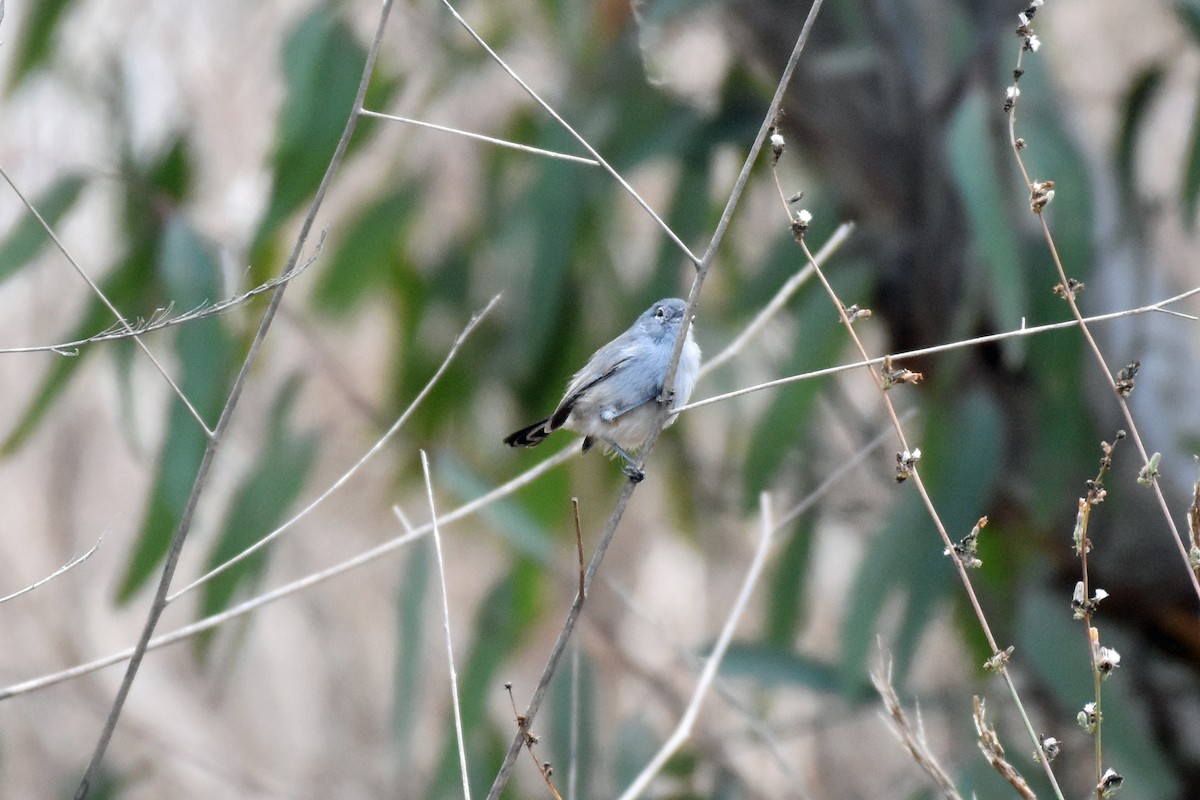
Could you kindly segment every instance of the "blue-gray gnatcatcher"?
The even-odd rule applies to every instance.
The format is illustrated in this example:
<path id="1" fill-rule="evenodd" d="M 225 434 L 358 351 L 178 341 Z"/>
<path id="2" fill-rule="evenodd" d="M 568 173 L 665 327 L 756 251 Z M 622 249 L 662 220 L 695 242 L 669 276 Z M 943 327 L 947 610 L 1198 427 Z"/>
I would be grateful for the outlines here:
<path id="1" fill-rule="evenodd" d="M 624 473 L 636 482 L 645 477 L 628 451 L 641 445 L 650 433 L 657 417 L 657 399 L 663 392 L 666 374 L 676 337 L 684 320 L 685 300 L 671 297 L 657 302 L 644 312 L 630 328 L 597 351 L 569 383 L 565 395 L 552 415 L 511 434 L 503 440 L 507 445 L 530 447 L 538 445 L 555 430 L 563 428 L 582 434 L 585 453 L 598 441 L 625 460 Z M 701 354 L 689 325 L 669 400 L 672 409 L 686 404 L 697 378 Z M 675 421 L 672 415 L 665 424 Z"/>

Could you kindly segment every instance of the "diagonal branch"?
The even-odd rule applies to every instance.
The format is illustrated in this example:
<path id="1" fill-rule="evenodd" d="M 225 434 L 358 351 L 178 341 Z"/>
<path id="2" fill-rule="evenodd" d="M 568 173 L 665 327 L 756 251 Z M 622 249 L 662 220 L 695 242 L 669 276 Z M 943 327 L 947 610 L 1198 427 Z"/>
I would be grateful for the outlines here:
<path id="1" fill-rule="evenodd" d="M 391 440 L 431 391 L 448 368 L 463 343 L 477 325 L 492 309 L 501 297 L 497 294 L 483 309 L 475 314 L 454 342 L 439 368 L 391 427 L 345 473 L 309 504 L 275 529 L 242 551 L 167 597 L 168 603 L 195 589 L 256 552 L 285 533 L 342 487 L 375 455 Z"/>
<path id="2" fill-rule="evenodd" d="M 652 218 L 688 259 L 698 266 L 700 261 L 666 223 L 616 169 L 607 162 L 584 137 L 580 134 L 501 58 L 458 12 L 448 0 L 441 0 L 456 20 L 488 55 L 545 111 L 574 138 L 575 138 L 592 157 Z"/>
<path id="3" fill-rule="evenodd" d="M 73 257 L 45 219 L 19 189 L 5 170 L 0 166 L 0 174 L 45 231 L 53 243 L 80 277 L 84 280 L 99 300 L 106 306 L 116 319 L 119 326 L 127 332 L 149 359 L 203 430 L 210 441 L 214 434 L 197 410 L 145 343 L 139 338 L 138 334 L 125 317 L 109 299 L 103 291 Z"/>
<path id="4" fill-rule="evenodd" d="M 167 596 L 182 549 L 190 531 L 196 507 L 207 484 L 211 469 L 225 432 L 238 406 L 238 402 L 288 285 L 284 282 L 275 289 L 234 383 L 220 418 L 210 437 L 178 526 L 173 536 L 157 589 L 140 638 L 134 650 L 89 764 L 75 794 L 76 800 L 85 798 L 98 775 L 109 743 L 147 648 L 167 603 Z M 364 65 L 354 104 L 336 148 L 303 222 L 290 256 L 282 274 L 289 275 L 295 271 L 326 192 L 343 159 L 359 118 L 358 111 L 363 104 L 393 0 L 383 0 L 377 28 Z"/>

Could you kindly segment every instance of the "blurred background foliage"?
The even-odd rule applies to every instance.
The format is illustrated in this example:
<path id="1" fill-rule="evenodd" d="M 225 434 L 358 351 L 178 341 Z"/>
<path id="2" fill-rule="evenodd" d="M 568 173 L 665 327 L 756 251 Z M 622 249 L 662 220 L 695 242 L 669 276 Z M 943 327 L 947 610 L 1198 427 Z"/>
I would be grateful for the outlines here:
<path id="1" fill-rule="evenodd" d="M 654 299 L 686 292 L 692 267 L 603 171 L 363 119 L 342 181 L 320 222 L 330 235 L 288 306 L 317 338 L 367 318 L 382 349 L 380 389 L 360 406 L 365 430 L 381 433 L 437 369 L 456 330 L 498 290 L 504 301 L 405 427 L 404 452 L 431 451 L 444 503 L 474 498 L 544 456 L 499 447 L 503 434 L 552 408 L 572 370 Z M 828 271 L 842 298 L 874 309 L 867 328 L 877 352 L 893 352 L 1067 318 L 1044 242 L 1034 228 L 1009 149 L 1002 101 L 1015 63 L 1017 2 L 827 0 L 785 105 L 783 173 L 816 216 L 809 240 L 819 245 L 843 219 L 858 226 Z M 766 719 L 788 746 L 776 783 L 756 786 L 742 749 L 770 762 L 765 744 L 739 727 L 737 748 L 707 732 L 668 769 L 670 797 L 877 796 L 849 766 L 863 756 L 830 719 L 849 713 L 872 721 L 875 701 L 866 678 L 882 636 L 903 698 L 931 693 L 948 765 L 965 793 L 1008 796 L 972 751 L 969 693 L 995 690 L 977 667 L 990 654 L 917 496 L 890 483 L 890 444 L 860 476 L 798 520 L 778 548 L 756 622 L 745 628 L 725 670 L 748 714 Z M 906 362 L 927 375 L 921 387 L 897 392 L 916 415 L 925 479 L 953 538 L 988 514 L 977 585 L 999 641 L 1016 643 L 1019 678 L 1041 727 L 1068 743 L 1064 779 L 1074 796 L 1086 791 L 1090 741 L 1073 727 L 1075 712 L 1090 696 L 1084 633 L 1068 607 L 1078 568 L 1068 548 L 1076 501 L 1114 431 L 1078 336 L 1064 331 Z M 807 9 L 781 0 L 578 4 L 551 0 L 507 10 L 468 5 L 462 10 L 613 166 L 641 188 L 695 253 L 704 249 Z M 105 293 L 129 316 L 195 308 L 276 276 L 342 131 L 364 58 L 369 11 L 336 2 L 288 10 L 278 61 L 283 100 L 266 121 L 274 130 L 258 214 L 240 241 L 215 242 L 195 213 L 202 160 L 186 116 L 152 146 L 134 141 L 129 81 L 102 80 L 114 175 L 82 168 L 57 172 L 31 200 L 52 226 L 67 221 L 96 181 L 113 193 L 118 256 L 97 267 Z M 695 413 L 668 432 L 652 461 L 657 507 L 632 513 L 627 537 L 671 527 L 705 565 L 684 591 L 714 592 L 710 623 L 746 560 L 741 535 L 762 491 L 797 500 L 884 425 L 877 400 L 854 378 L 804 382 Z M 1104 693 L 1105 754 L 1142 797 L 1200 796 L 1200 747 L 1183 732 L 1200 699 L 1200 623 L 1178 563 L 1161 546 L 1163 521 L 1133 492 L 1130 463 L 1097 520 L 1099 538 L 1137 537 L 1140 570 L 1100 561 L 1096 581 L 1114 594 L 1103 609 L 1104 636 L 1128 656 Z M 582 495 L 595 531 L 622 477 L 594 456 L 555 472 L 487 510 L 481 527 L 500 534 L 485 588 L 459 619 L 459 675 L 473 785 L 487 787 L 513 729 L 495 700 L 517 664 L 538 663 L 569 602 L 573 529 L 567 497 Z M 1194 109 L 1178 187 L 1155 191 L 1148 209 L 1138 158 L 1151 116 L 1162 106 L 1173 56 L 1166 53 L 1121 78 L 1115 143 L 1090 143 L 1047 58 L 1029 58 L 1018 115 L 1032 174 L 1057 181 L 1051 217 L 1059 253 L 1076 279 L 1112 284 L 1104 227 L 1116 217 L 1142 259 L 1131 281 L 1154 286 L 1156 216 L 1169 207 L 1191 229 L 1200 185 L 1200 114 Z M 579 148 L 438 11 L 404 6 L 393 21 L 437 42 L 415 74 L 413 60 L 385 46 L 366 106 L 439 122 L 451 110 L 495 137 L 573 153 Z M 438 666 L 422 655 L 436 634 L 429 546 L 416 544 L 395 580 L 390 747 L 379 788 L 410 797 L 458 797 L 457 761 L 444 703 L 434 718 L 417 716 L 424 695 L 440 690 Z M 283 371 L 259 427 L 241 432 L 248 461 L 207 535 L 190 543 L 214 566 L 270 531 L 320 490 L 314 469 L 331 441 L 295 411 L 312 375 Z M 674 713 L 689 669 L 657 675 L 638 652 L 623 653 L 622 609 L 607 605 L 584 640 L 581 796 L 605 796 L 634 774 L 662 737 L 662 716 L 604 710 L 628 674 Z M 705 354 L 716 354 L 801 266 L 764 159 L 702 299 L 696 329 Z M 160 391 L 166 420 L 121 572 L 106 582 L 112 602 L 141 608 L 181 515 L 206 439 L 179 401 Z M 815 283 L 804 287 L 765 339 L 700 385 L 698 397 L 851 358 L 829 303 Z M 260 299 L 237 311 L 154 334 L 181 387 L 210 426 L 215 423 L 265 303 Z M 137 351 L 128 341 L 44 360 L 29 398 L 0 432 L 6 459 L 28 453 L 94 352 L 112 353 L 125 436 L 139 442 Z M 8 10 L 6 90 L 10 98 L 38 81 L 63 79 L 66 26 L 83 2 L 56 0 Z M 265 587 L 270 548 L 208 584 L 193 613 L 207 616 Z M 0 282 L 37 266 L 51 244 L 29 217 L 16 214 L 0 241 Z M 566 669 L 539 724 L 546 754 L 565 776 L 570 704 Z M 1190 59 L 1200 50 L 1200 3 L 1157 3 Z M 61 326 L 64 341 L 111 327 L 109 311 L 95 299 Z M 1011 756 L 1042 794 L 1048 793 L 1018 727 L 1005 719 Z M 887 796 L 931 796 L 899 754 Z M 405 457 L 388 479 L 397 497 L 412 492 L 420 478 L 415 459 Z M 1174 435 L 1196 437 L 1194 403 L 1176 398 Z M 840 597 L 827 598 L 830 561 L 851 573 Z M 119 798 L 128 768 L 118 749 L 109 764 Z M 528 774 L 507 797 L 541 792 Z M 1094 312 L 1155 299 L 1129 294 Z M 1123 350 L 1109 354 L 1116 365 L 1145 355 Z M 953 691 L 935 692 L 947 671 L 958 678 Z M 836 626 L 819 639 L 817 609 Z M 677 645 L 702 655 L 708 639 Z M 1186 508 L 1185 478 L 1171 498 Z M 1078 3 L 1052 23 L 1068 27 Z M 85 752 L 55 754 L 69 766 Z M 373 511 L 390 518 L 387 495 Z"/>

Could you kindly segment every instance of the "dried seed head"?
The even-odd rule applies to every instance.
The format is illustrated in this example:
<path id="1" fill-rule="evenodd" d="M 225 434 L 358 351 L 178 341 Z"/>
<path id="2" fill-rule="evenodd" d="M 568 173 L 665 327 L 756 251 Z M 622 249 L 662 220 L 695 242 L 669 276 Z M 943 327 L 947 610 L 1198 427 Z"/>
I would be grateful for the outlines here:
<path id="1" fill-rule="evenodd" d="M 1099 647 L 1097 652 L 1096 669 L 1100 674 L 1102 679 L 1107 678 L 1120 663 L 1121 656 L 1116 650 L 1105 647 Z"/>
<path id="2" fill-rule="evenodd" d="M 1160 475 L 1159 469 L 1159 465 L 1161 458 L 1161 453 L 1155 452 L 1150 458 L 1147 464 L 1142 467 L 1138 476 L 1137 481 L 1140 485 L 1147 486 L 1152 486 Z"/>
<path id="3" fill-rule="evenodd" d="M 871 310 L 866 308 L 862 308 L 857 304 L 853 304 L 845 308 L 846 315 L 850 322 L 853 322 L 861 318 L 870 318 L 872 314 Z"/>
<path id="4" fill-rule="evenodd" d="M 912 472 L 916 463 L 921 457 L 921 452 L 919 448 L 914 448 L 911 452 L 908 450 L 896 453 L 896 459 L 897 463 L 895 477 L 897 483 L 903 482 L 912 476 Z"/>
<path id="5" fill-rule="evenodd" d="M 986 671 L 996 671 L 1002 668 L 1008 663 L 1016 647 L 1010 646 L 1003 651 L 994 653 L 993 656 L 986 661 L 983 666 Z"/>
<path id="6" fill-rule="evenodd" d="M 1051 180 L 1044 181 L 1034 181 L 1031 186 L 1031 197 L 1030 202 L 1031 208 L 1034 213 L 1040 214 L 1049 203 L 1053 200 L 1055 193 L 1054 187 L 1055 183 Z"/>
<path id="7" fill-rule="evenodd" d="M 1101 718 L 1096 709 L 1096 704 L 1089 701 L 1077 715 L 1077 720 L 1082 728 L 1089 734 L 1095 733 L 1096 728 Z"/>
<path id="8" fill-rule="evenodd" d="M 1124 777 L 1111 768 L 1108 768 L 1104 773 L 1097 787 L 1097 790 L 1100 797 L 1105 798 L 1113 797 L 1120 788 L 1123 783 Z"/>
<path id="9" fill-rule="evenodd" d="M 1053 762 L 1061 752 L 1061 746 L 1059 741 L 1055 737 L 1043 735 L 1039 736 L 1042 751 L 1045 755 L 1047 762 Z M 1038 752 L 1033 755 L 1036 762 L 1040 760 Z"/>
<path id="10" fill-rule="evenodd" d="M 890 355 L 886 356 L 881 371 L 882 387 L 885 391 L 898 384 L 914 384 L 923 379 L 923 373 L 916 372 L 900 367 L 893 367 Z"/>

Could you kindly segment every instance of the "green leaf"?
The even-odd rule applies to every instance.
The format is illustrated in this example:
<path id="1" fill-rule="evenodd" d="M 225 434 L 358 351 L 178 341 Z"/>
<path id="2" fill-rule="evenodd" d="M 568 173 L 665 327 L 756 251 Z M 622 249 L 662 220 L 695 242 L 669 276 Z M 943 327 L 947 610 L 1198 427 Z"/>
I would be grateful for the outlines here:
<path id="1" fill-rule="evenodd" d="M 787 539 L 774 561 L 766 612 L 765 639 L 778 647 L 787 647 L 791 645 L 803 621 L 803 602 L 813 544 L 812 522 L 806 518 L 796 524 L 795 529 Z"/>
<path id="2" fill-rule="evenodd" d="M 553 518 L 554 511 L 560 519 L 571 506 L 563 500 L 570 495 L 566 470 L 560 469 L 541 478 L 536 485 L 536 491 L 524 493 L 492 504 L 480 511 L 480 515 L 499 531 L 502 537 L 515 552 L 542 565 L 549 565 L 555 562 L 557 544 L 544 525 L 530 513 L 530 508 L 542 518 Z M 438 485 L 446 487 L 465 501 L 485 494 L 493 486 L 462 462 L 449 457 L 439 458 Z"/>
<path id="3" fill-rule="evenodd" d="M 344 316 L 365 298 L 391 286 L 391 273 L 399 271 L 413 271 L 402 249 L 403 238 L 416 206 L 419 191 L 414 186 L 403 186 L 398 190 L 379 199 L 357 212 L 347 224 L 343 225 L 344 231 L 333 235 L 336 245 L 329 254 L 319 275 L 314 292 L 314 301 L 320 309 L 334 316 Z"/>
<path id="4" fill-rule="evenodd" d="M 802 445 L 810 414 L 818 396 L 827 389 L 827 380 L 816 379 L 789 384 L 774 390 L 774 400 L 755 427 L 747 452 L 744 476 L 746 497 L 748 501 L 767 488 L 786 456 Z M 791 358 L 780 371 L 780 375 L 792 375 L 832 366 L 842 351 L 847 335 L 839 326 L 837 313 L 822 289 L 814 284 L 801 291 L 795 316 L 798 323 Z M 864 279 L 861 272 L 842 269 L 831 279 L 844 302 L 851 303 L 863 294 Z"/>
<path id="5" fill-rule="evenodd" d="M 794 652 L 789 648 L 767 643 L 736 643 L 729 646 L 720 669 L 721 675 L 728 678 L 747 678 L 762 684 L 787 684 L 800 686 L 820 692 L 829 693 L 838 692 L 841 688 L 839 673 L 836 665 Z"/>
<path id="6" fill-rule="evenodd" d="M 1136 205 L 1136 150 L 1138 138 L 1150 107 L 1161 88 L 1165 74 L 1163 65 L 1155 63 L 1141 71 L 1134 80 L 1122 104 L 1122 117 L 1115 157 L 1123 195 Z"/>
<path id="7" fill-rule="evenodd" d="M 533 369 L 546 360 L 556 348 L 558 337 L 553 334 L 569 313 L 570 304 L 565 302 L 564 295 L 567 291 L 569 267 L 577 251 L 584 207 L 584 181 L 580 181 L 578 166 L 556 160 L 545 165 L 529 195 L 533 211 L 532 225 L 535 232 L 535 251 L 525 296 L 528 300 L 522 336 L 529 359 L 526 364 Z M 568 144 L 565 135 L 553 135 L 544 146 L 560 149 Z"/>
<path id="8" fill-rule="evenodd" d="M 21 29 L 21 37 L 17 42 L 6 93 L 10 93 L 30 72 L 41 66 L 51 53 L 51 44 L 57 28 L 70 4 L 70 0 L 37 0 L 37 2 L 26 3 L 22 6 L 28 10 L 28 17 Z"/>
<path id="9" fill-rule="evenodd" d="M 1181 193 L 1183 206 L 1183 220 L 1189 229 L 1194 229 L 1196 217 L 1197 199 L 1200 194 L 1200 113 L 1196 113 L 1193 118 L 1191 141 L 1187 157 L 1183 184 Z"/>
<path id="10" fill-rule="evenodd" d="M 312 433 L 296 434 L 291 428 L 292 408 L 300 386 L 299 376 L 293 376 L 283 385 L 272 406 L 269 428 L 257 461 L 235 494 L 219 536 L 207 559 L 206 570 L 211 570 L 238 554 L 278 527 L 305 484 L 316 452 L 317 438 Z M 263 548 L 225 571 L 204 585 L 199 616 L 204 617 L 224 610 L 241 587 L 252 587 L 266 567 L 268 548 Z M 196 640 L 197 653 L 203 658 L 213 638 L 206 634 Z"/>
<path id="11" fill-rule="evenodd" d="M 197 468 L 207 445 L 207 436 L 179 399 L 172 396 L 165 439 L 135 549 L 117 593 L 117 601 L 126 603 L 154 572 L 166 554 L 193 486 Z M 175 343 L 180 388 L 210 426 L 214 423 L 226 398 L 233 373 L 236 348 L 220 317 L 211 317 L 179 327 Z M 164 229 L 157 267 L 168 290 L 179 307 L 192 308 L 220 297 L 219 265 L 200 239 L 180 215 L 172 216 Z"/>
<path id="12" fill-rule="evenodd" d="M 20 221 L 0 243 L 0 281 L 7 279 L 34 258 L 43 247 L 52 241 L 43 227 L 31 213 L 25 213 Z M 61 177 L 44 193 L 33 201 L 33 205 L 53 229 L 75 202 L 87 181 L 82 175 L 70 173 Z"/>
<path id="13" fill-rule="evenodd" d="M 1178 0 L 1175 5 L 1176 12 L 1187 28 L 1190 34 L 1195 41 L 1200 42 L 1200 3 L 1195 0 Z"/>
<path id="14" fill-rule="evenodd" d="M 260 272 L 270 260 L 263 258 L 271 248 L 271 240 L 280 224 L 314 194 L 324 175 L 351 113 L 367 54 L 345 20 L 332 6 L 320 5 L 301 21 L 287 38 L 283 50 L 283 71 L 288 93 L 280 112 L 275 146 L 271 158 L 273 181 L 269 200 L 252 248 L 252 263 Z M 368 88 L 367 106 L 382 107 L 395 89 L 395 83 L 383 77 L 376 77 Z"/>
<path id="15" fill-rule="evenodd" d="M 397 587 L 395 604 L 396 616 L 396 646 L 392 719 L 392 727 L 396 743 L 394 754 L 397 775 L 403 775 L 410 766 L 413 753 L 421 751 L 417 745 L 423 733 L 418 714 L 421 670 L 423 665 L 422 646 L 426 624 L 431 621 L 426 610 L 434 606 L 429 590 L 433 568 L 433 547 L 432 536 L 410 544 L 409 554 Z"/>

